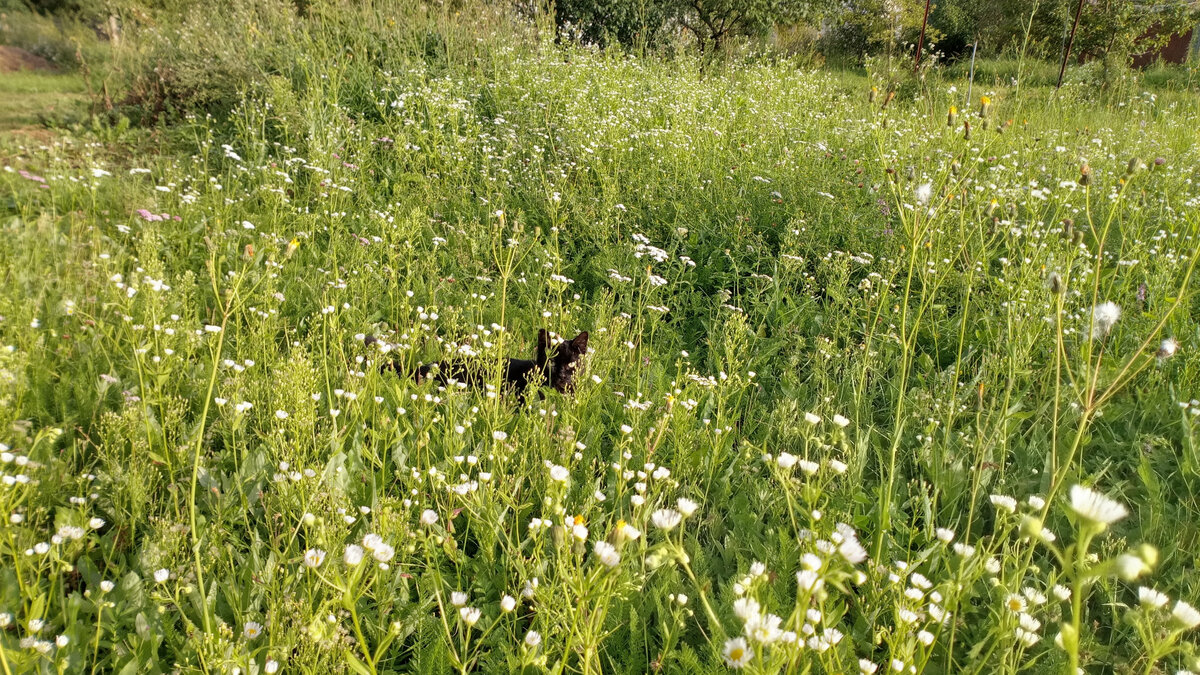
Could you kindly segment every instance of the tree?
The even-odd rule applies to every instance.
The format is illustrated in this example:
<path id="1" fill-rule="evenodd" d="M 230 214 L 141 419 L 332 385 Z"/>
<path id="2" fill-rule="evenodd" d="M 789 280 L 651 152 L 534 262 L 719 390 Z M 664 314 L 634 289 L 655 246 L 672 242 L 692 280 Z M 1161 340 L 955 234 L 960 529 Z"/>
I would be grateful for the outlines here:
<path id="1" fill-rule="evenodd" d="M 1200 18 L 1200 5 L 1192 0 L 1084 0 L 1075 43 L 1075 52 L 1085 57 L 1127 60 L 1137 53 L 1161 47 L 1174 34 L 1195 25 Z M 1073 1 L 1065 8 L 1068 14 L 1077 9 Z M 1056 5 L 1055 9 L 1061 13 L 1064 8 Z"/>
<path id="2" fill-rule="evenodd" d="M 672 11 L 671 3 L 661 0 L 558 0 L 555 4 L 555 20 L 560 34 L 577 38 L 585 43 L 604 46 L 613 43 L 629 46 L 640 44 L 653 46 L 661 42 L 666 34 Z"/>
<path id="3" fill-rule="evenodd" d="M 585 42 L 603 45 L 615 42 L 628 46 L 640 43 L 650 45 L 658 43 L 676 27 L 683 28 L 694 36 L 703 51 L 718 51 L 730 37 L 760 35 L 776 25 L 816 18 L 829 0 L 556 0 L 556 22 L 561 33 L 576 36 Z"/>
<path id="4" fill-rule="evenodd" d="M 729 37 L 737 35 L 758 35 L 764 33 L 776 24 L 786 24 L 814 18 L 818 13 L 820 6 L 817 2 L 806 0 L 677 0 L 674 15 L 680 24 L 694 35 L 703 49 L 719 50 Z"/>

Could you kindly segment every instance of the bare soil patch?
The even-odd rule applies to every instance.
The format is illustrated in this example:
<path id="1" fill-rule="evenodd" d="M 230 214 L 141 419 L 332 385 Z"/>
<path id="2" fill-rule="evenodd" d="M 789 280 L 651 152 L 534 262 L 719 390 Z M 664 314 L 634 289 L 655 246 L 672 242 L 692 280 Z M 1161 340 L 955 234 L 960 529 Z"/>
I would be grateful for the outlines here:
<path id="1" fill-rule="evenodd" d="M 7 46 L 0 46 L 0 73 L 9 73 L 23 70 L 44 71 L 52 71 L 56 70 L 51 62 L 26 50 L 17 47 Z"/>

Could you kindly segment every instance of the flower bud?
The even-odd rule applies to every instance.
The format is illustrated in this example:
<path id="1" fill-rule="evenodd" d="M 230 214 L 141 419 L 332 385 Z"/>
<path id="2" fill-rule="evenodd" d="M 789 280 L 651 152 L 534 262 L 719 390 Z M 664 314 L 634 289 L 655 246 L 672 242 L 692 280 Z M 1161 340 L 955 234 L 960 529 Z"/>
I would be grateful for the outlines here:
<path id="1" fill-rule="evenodd" d="M 1065 285 L 1060 274 L 1056 272 L 1054 272 L 1050 275 L 1048 283 L 1050 291 L 1055 295 L 1061 295 L 1065 290 Z"/>
<path id="2" fill-rule="evenodd" d="M 1022 518 L 1020 530 L 1022 536 L 1032 539 L 1041 539 L 1042 531 L 1044 526 L 1043 522 L 1040 518 L 1033 516 L 1026 516 Z"/>
<path id="3" fill-rule="evenodd" d="M 1156 566 L 1159 558 L 1158 550 L 1153 545 L 1146 543 L 1142 543 L 1135 549 L 1136 553 L 1146 565 L 1149 569 Z"/>
<path id="4" fill-rule="evenodd" d="M 1055 640 L 1056 645 L 1067 651 L 1073 651 L 1077 649 L 1078 645 L 1078 634 L 1073 625 L 1065 622 L 1060 624 L 1060 631 Z"/>
<path id="5" fill-rule="evenodd" d="M 1113 568 L 1116 575 L 1120 578 L 1126 581 L 1134 581 L 1144 573 L 1149 571 L 1148 567 L 1140 557 L 1127 553 L 1123 553 L 1113 559 Z"/>

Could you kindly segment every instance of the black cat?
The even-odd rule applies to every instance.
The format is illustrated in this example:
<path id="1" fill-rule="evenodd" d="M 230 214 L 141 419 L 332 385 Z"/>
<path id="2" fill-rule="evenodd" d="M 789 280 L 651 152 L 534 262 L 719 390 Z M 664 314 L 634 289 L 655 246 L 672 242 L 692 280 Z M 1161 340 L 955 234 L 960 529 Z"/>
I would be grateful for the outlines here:
<path id="1" fill-rule="evenodd" d="M 574 387 L 574 377 L 588 348 L 588 331 L 581 332 L 574 338 L 552 346 L 548 330 L 539 330 L 536 358 L 532 360 L 508 358 L 503 367 L 505 386 L 516 391 L 520 400 L 524 399 L 525 392 L 531 382 L 536 379 L 562 393 L 570 393 Z M 414 374 L 416 381 L 421 382 L 432 373 L 443 384 L 453 381 L 463 382 L 470 386 L 482 386 L 487 380 L 487 374 L 482 365 L 475 362 L 456 362 L 428 364 L 419 367 Z M 385 363 L 381 368 L 399 371 L 397 363 Z M 371 337 L 366 340 L 368 345 L 374 342 L 376 338 Z"/>

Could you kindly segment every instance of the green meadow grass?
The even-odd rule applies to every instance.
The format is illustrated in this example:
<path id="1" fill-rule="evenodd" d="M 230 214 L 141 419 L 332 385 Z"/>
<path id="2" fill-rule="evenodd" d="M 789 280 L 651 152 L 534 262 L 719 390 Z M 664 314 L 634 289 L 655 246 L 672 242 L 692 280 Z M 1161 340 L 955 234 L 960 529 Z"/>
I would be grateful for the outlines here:
<path id="1" fill-rule="evenodd" d="M 86 101 L 85 85 L 81 76 L 73 73 L 54 74 L 39 72 L 20 71 L 6 74 L 0 79 L 0 132 L 24 128 L 41 126 L 49 122 L 80 117 Z"/>
<path id="2" fill-rule="evenodd" d="M 535 43 L 494 47 L 478 58 L 447 62 L 418 51 L 380 66 L 355 46 L 297 51 L 291 68 L 265 77 L 225 119 L 194 115 L 156 134 L 99 125 L 37 144 L 7 140 L 0 206 L 0 418 L 5 526 L 0 537 L 0 664 L 5 672 L 647 673 L 1100 672 L 1172 673 L 1198 669 L 1200 514 L 1200 364 L 1194 275 L 1200 210 L 1200 103 L 1176 91 L 1101 97 L 1081 83 L 1059 91 L 981 79 L 967 102 L 965 81 L 938 73 L 888 104 L 867 79 L 767 64 L 703 67 Z M 416 382 L 378 366 L 532 355 L 540 327 L 567 337 L 588 330 L 591 349 L 570 396 L 547 389 L 520 405 L 498 380 L 483 390 Z"/>

